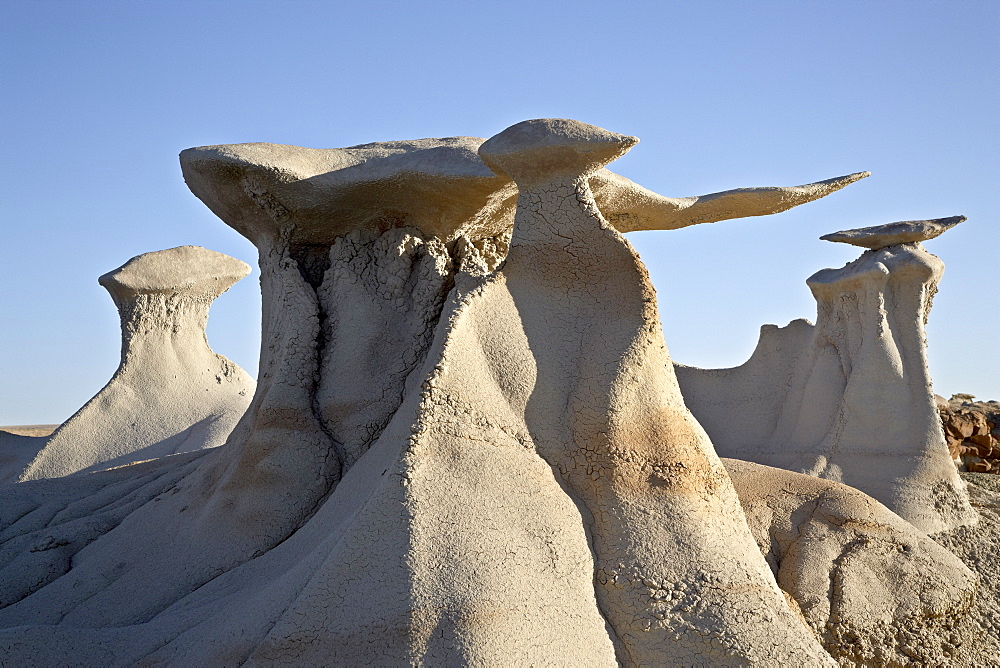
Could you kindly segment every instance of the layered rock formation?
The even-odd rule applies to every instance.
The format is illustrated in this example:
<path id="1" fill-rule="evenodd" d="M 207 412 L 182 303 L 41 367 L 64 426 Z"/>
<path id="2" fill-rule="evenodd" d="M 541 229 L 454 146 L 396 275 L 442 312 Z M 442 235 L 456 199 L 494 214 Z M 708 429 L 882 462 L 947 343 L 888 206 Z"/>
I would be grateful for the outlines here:
<path id="1" fill-rule="evenodd" d="M 688 406 L 707 430 L 720 455 L 753 461 L 846 483 L 874 497 L 912 524 L 927 532 L 944 531 L 976 520 L 943 439 L 927 366 L 924 327 L 944 264 L 925 250 L 918 240 L 932 238 L 965 219 L 956 217 L 931 221 L 914 221 L 836 233 L 823 238 L 869 248 L 859 259 L 840 269 L 822 269 L 807 280 L 818 306 L 816 326 L 800 319 L 783 328 L 765 324 L 757 348 L 747 363 L 732 369 L 705 370 L 678 366 L 677 373 Z"/>
<path id="2" fill-rule="evenodd" d="M 831 665 L 879 656 L 870 647 L 879 637 L 887 641 L 886 657 L 906 652 L 897 638 L 902 625 L 937 609 L 958 616 L 972 587 L 967 573 L 924 537 L 856 491 L 802 483 L 765 518 L 753 499 L 738 491 L 692 413 L 687 411 L 664 344 L 655 296 L 644 266 L 620 233 L 629 229 L 664 229 L 746 215 L 764 215 L 822 196 L 862 176 L 794 188 L 742 189 L 699 198 L 662 198 L 604 169 L 637 140 L 570 120 L 525 121 L 484 142 L 472 137 L 362 145 L 328 151 L 269 145 L 192 148 L 181 155 L 185 176 L 193 192 L 260 248 L 264 310 L 260 377 L 251 406 L 223 446 L 82 476 L 25 482 L 5 489 L 0 505 L 0 646 L 11 663 L 88 663 L 105 665 L 328 664 Z M 798 558 L 779 535 L 798 529 L 822 539 Z M 856 652 L 846 635 L 877 624 Z M 791 578 L 782 593 L 782 574 L 815 569 L 816 579 Z M 832 520 L 802 517 L 803 508 L 819 506 Z M 884 559 L 891 547 L 910 551 L 898 562 Z M 864 577 L 873 568 L 892 575 L 892 581 Z M 823 578 L 843 581 L 840 589 L 822 590 Z M 899 636 L 936 640 L 933 630 Z M 876 613 L 864 613 L 864 601 L 878 602 Z"/>
<path id="3" fill-rule="evenodd" d="M 81 471 L 91 471 L 221 445 L 250 403 L 256 383 L 232 361 L 210 350 L 205 331 L 210 303 L 250 272 L 250 267 L 237 259 L 199 247 L 185 246 L 139 255 L 98 280 L 108 290 L 120 313 L 122 342 L 120 367 L 104 388 L 55 431 L 20 476 L 20 481 L 62 476 Z"/>

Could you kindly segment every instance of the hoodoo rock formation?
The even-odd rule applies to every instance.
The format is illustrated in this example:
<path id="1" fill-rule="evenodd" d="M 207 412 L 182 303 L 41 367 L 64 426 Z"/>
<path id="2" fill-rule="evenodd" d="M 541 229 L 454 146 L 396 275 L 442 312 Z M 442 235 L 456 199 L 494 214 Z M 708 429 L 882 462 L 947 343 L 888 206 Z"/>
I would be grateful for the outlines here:
<path id="1" fill-rule="evenodd" d="M 205 329 L 211 303 L 252 269 L 240 260 L 196 246 L 185 246 L 139 255 L 117 269 L 101 276 L 98 282 L 108 290 L 120 314 L 122 343 L 120 367 L 104 388 L 56 430 L 20 476 L 21 481 L 63 476 L 80 471 L 91 471 L 221 445 L 249 405 L 256 382 L 230 360 L 210 350 Z"/>
<path id="2" fill-rule="evenodd" d="M 194 194 L 259 248 L 263 299 L 261 371 L 253 401 L 223 446 L 78 476 L 23 482 L 0 490 L 0 644 L 11 664 L 176 665 L 804 665 L 869 664 L 877 658 L 946 656 L 934 614 L 964 615 L 974 579 L 952 556 L 860 491 L 805 476 L 754 486 L 755 465 L 731 464 L 732 478 L 683 400 L 663 338 L 654 292 L 645 268 L 621 233 L 774 213 L 823 196 L 866 175 L 858 174 L 800 187 L 744 189 L 687 199 L 664 198 L 604 169 L 638 140 L 574 121 L 547 119 L 519 123 L 486 141 L 467 137 L 394 142 L 321 150 L 266 144 L 202 147 L 181 153 L 183 173 Z M 796 542 L 796 530 L 816 539 Z"/>
<path id="3" fill-rule="evenodd" d="M 860 258 L 842 268 L 820 270 L 806 281 L 818 303 L 817 325 L 799 319 L 782 328 L 765 324 L 756 350 L 748 361 L 737 368 L 708 370 L 677 365 L 677 375 L 688 406 L 708 432 L 720 456 L 749 460 L 842 482 L 865 492 L 925 532 L 939 532 L 977 521 L 945 443 L 927 369 L 925 325 L 944 265 L 937 257 L 928 253 L 919 241 L 933 238 L 965 219 L 954 217 L 929 221 L 911 221 L 835 233 L 822 238 L 869 248 Z"/>

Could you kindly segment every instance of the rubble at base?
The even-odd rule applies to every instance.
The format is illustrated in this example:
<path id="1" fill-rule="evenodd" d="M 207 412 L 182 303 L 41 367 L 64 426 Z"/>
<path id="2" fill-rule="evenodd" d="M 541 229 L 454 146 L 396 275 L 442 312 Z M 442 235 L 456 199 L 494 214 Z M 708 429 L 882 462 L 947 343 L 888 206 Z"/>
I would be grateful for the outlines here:
<path id="1" fill-rule="evenodd" d="M 973 395 L 963 394 L 955 394 L 949 401 L 939 396 L 935 396 L 950 454 L 961 471 L 975 473 L 1000 473 L 1000 401 L 974 401 Z"/>

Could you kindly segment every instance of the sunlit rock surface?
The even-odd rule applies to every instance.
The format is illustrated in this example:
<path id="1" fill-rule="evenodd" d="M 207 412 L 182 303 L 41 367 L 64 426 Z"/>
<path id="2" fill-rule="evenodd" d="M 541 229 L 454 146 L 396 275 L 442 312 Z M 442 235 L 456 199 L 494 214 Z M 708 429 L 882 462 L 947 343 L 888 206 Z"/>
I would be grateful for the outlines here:
<path id="1" fill-rule="evenodd" d="M 319 150 L 263 144 L 194 148 L 181 154 L 185 177 L 196 195 L 259 248 L 263 305 L 261 372 L 253 401 L 224 445 L 106 471 L 8 485 L 0 503 L 0 644 L 13 664 L 174 665 L 258 664 L 391 665 L 837 665 L 829 650 L 848 657 L 822 632 L 823 600 L 807 611 L 795 597 L 819 591 L 808 586 L 780 590 L 773 558 L 760 550 L 763 523 L 748 522 L 743 500 L 705 432 L 684 404 L 663 339 L 655 296 L 645 268 L 621 233 L 772 213 L 821 197 L 862 177 L 863 173 L 800 187 L 740 189 L 697 198 L 666 199 L 604 169 L 638 140 L 574 121 L 546 119 L 517 124 L 488 140 L 452 138 Z M 948 612 L 960 615 L 966 572 L 935 585 L 927 575 L 890 564 L 891 582 L 865 582 L 867 597 L 922 611 L 905 592 L 921 587 Z M 903 545 L 913 545 L 932 570 L 949 561 L 903 521 L 874 513 Z M 765 531 L 787 520 L 808 528 L 784 505 Z M 855 628 L 856 608 L 826 598 Z M 890 632 L 908 615 L 877 616 Z M 832 571 L 822 558 L 809 558 L 822 575 Z M 837 533 L 829 545 L 846 547 Z"/>
<path id="2" fill-rule="evenodd" d="M 255 381 L 236 364 L 210 349 L 205 330 L 211 303 L 252 270 L 245 262 L 194 245 L 181 247 L 143 254 L 99 278 L 117 306 L 121 321 L 122 349 L 120 367 L 105 387 L 51 435 L 46 443 L 20 475 L 21 480 L 56 477 L 82 471 L 91 471 L 221 445 L 246 409 L 254 393 Z"/>
<path id="3" fill-rule="evenodd" d="M 927 365 L 925 325 L 945 264 L 916 241 L 882 247 L 881 243 L 898 239 L 900 227 L 912 231 L 910 222 L 851 231 L 851 239 L 863 239 L 877 247 L 840 269 L 823 269 L 806 281 L 817 302 L 817 325 L 799 319 L 782 328 L 763 325 L 757 349 L 746 363 L 736 368 L 709 370 L 679 366 L 676 371 L 688 406 L 707 430 L 721 456 L 750 460 L 849 484 L 873 497 L 925 532 L 943 531 L 977 521 L 944 440 Z M 948 227 L 941 224 L 922 234 L 935 236 Z"/>

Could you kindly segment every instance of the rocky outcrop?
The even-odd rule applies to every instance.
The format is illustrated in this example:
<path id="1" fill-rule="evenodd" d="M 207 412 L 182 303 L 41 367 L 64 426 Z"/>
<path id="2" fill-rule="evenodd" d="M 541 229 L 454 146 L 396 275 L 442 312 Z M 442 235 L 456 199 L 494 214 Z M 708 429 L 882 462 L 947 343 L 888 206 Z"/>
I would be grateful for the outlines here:
<path id="1" fill-rule="evenodd" d="M 487 141 L 470 138 L 393 142 L 322 151 L 259 144 L 193 149 L 181 155 L 186 179 L 198 197 L 259 247 L 263 298 L 261 376 L 252 403 L 223 446 L 94 473 L 9 486 L 0 503 L 0 644 L 9 663 L 132 665 L 300 664 L 821 665 L 869 661 L 876 639 L 892 640 L 885 658 L 905 654 L 910 638 L 938 647 L 912 656 L 937 658 L 943 627 L 899 628 L 936 610 L 959 616 L 969 575 L 913 529 L 855 490 L 808 477 L 785 496 L 766 485 L 769 516 L 737 490 L 706 434 L 684 404 L 663 339 L 656 299 L 644 266 L 620 232 L 627 229 L 662 229 L 781 210 L 840 188 L 861 175 L 795 188 L 743 189 L 697 198 L 665 199 L 605 170 L 637 140 L 573 121 L 549 119 L 519 123 Z M 774 573 L 795 575 L 783 594 Z M 797 530 L 817 540 L 782 541 Z M 821 589 L 824 580 L 837 582 L 836 597 Z M 867 634 L 856 652 L 850 634 Z M 913 554 L 890 560 L 899 547 Z"/>
<path id="2" fill-rule="evenodd" d="M 185 246 L 136 256 L 121 267 L 98 278 L 101 285 L 108 290 L 120 313 L 122 340 L 120 367 L 101 391 L 55 431 L 20 476 L 21 481 L 55 477 L 116 466 L 221 445 L 248 406 L 256 383 L 232 361 L 210 350 L 205 331 L 210 303 L 250 272 L 250 267 L 237 259 L 199 247 Z"/>
<path id="3" fill-rule="evenodd" d="M 963 631 L 977 591 L 977 577 L 954 555 L 870 497 L 843 484 L 749 462 L 723 458 L 747 517 L 749 526 L 781 589 L 787 593 L 829 653 L 844 665 L 887 666 L 916 665 L 944 665 L 956 659 L 963 643 L 975 644 L 976 638 L 966 638 Z"/>
<path id="4" fill-rule="evenodd" d="M 944 264 L 914 239 L 931 238 L 964 219 L 956 217 L 931 221 L 906 222 L 836 233 L 827 238 L 869 248 L 860 258 L 842 268 L 820 270 L 806 281 L 817 302 L 817 325 L 799 319 L 780 329 L 770 324 L 761 328 L 760 343 L 748 362 L 733 369 L 704 370 L 691 367 L 676 368 L 685 401 L 708 432 L 720 454 L 826 478 L 858 488 L 922 530 L 934 533 L 977 521 L 942 436 L 927 366 L 925 324 Z"/>
<path id="5" fill-rule="evenodd" d="M 951 401 L 936 397 L 945 437 L 949 451 L 959 470 L 980 473 L 1000 473 L 1000 401 L 974 402 L 972 395 L 954 395 Z"/>

